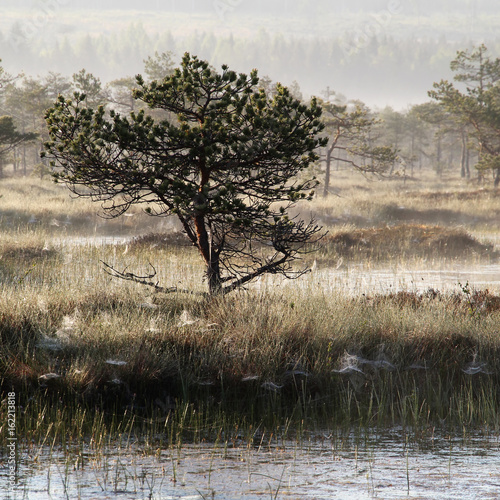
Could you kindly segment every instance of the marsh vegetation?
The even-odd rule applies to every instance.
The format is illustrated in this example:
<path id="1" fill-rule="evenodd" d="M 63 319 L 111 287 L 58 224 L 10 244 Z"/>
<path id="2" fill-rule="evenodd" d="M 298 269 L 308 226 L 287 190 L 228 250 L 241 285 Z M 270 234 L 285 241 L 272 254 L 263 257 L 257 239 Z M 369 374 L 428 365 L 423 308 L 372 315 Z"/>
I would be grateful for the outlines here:
<path id="1" fill-rule="evenodd" d="M 72 51 L 73 36 L 53 51 L 34 44 L 17 44 L 24 29 L 16 24 L 4 42 L 17 45 L 19 62 L 27 53 L 43 66 L 72 52 L 72 65 L 84 54 L 91 70 L 101 70 L 101 53 L 113 73 L 126 50 L 127 75 L 140 58 L 146 75 L 103 83 L 85 68 L 69 77 L 51 72 L 44 77 L 11 74 L 0 66 L 0 103 L 5 113 L 0 128 L 0 459 L 8 473 L 0 472 L 0 488 L 14 497 L 230 498 L 285 494 L 302 498 L 357 492 L 359 497 L 377 497 L 380 487 L 390 495 L 444 498 L 472 488 L 485 497 L 498 489 L 498 474 L 487 469 L 499 459 L 500 276 L 498 122 L 500 60 L 488 57 L 486 45 L 457 53 L 450 65 L 456 83 L 435 82 L 430 101 L 402 111 L 376 110 L 340 94 L 342 78 L 307 103 L 296 81 L 288 89 L 266 77 L 237 75 L 224 66 L 220 75 L 208 63 L 185 53 L 181 69 L 174 70 L 175 51 L 192 43 L 202 52 L 209 50 L 212 62 L 224 57 L 249 62 L 240 46 L 256 54 L 290 54 L 302 69 L 310 67 L 310 60 L 355 61 L 372 89 L 380 89 L 369 75 L 374 52 L 385 75 L 404 72 L 404 80 L 425 74 L 422 59 L 433 65 L 453 55 L 418 36 L 396 41 L 379 34 L 308 40 L 284 39 L 281 34 L 217 38 L 209 32 L 170 44 L 171 35 L 149 38 L 141 24 L 131 25 L 125 37 L 87 37 L 82 51 Z M 53 17 L 78 25 L 85 16 L 61 7 L 25 24 L 36 31 Z M 329 84 L 331 67 L 322 63 L 322 76 L 306 71 L 315 86 Z M 409 18 L 388 11 L 390 23 L 406 34 Z M 192 18 L 183 11 L 170 19 L 184 26 Z M 233 15 L 249 32 L 256 19 Z M 100 217 L 85 195 L 104 203 Z M 234 471 L 239 492 L 224 485 Z M 139 57 L 154 42 L 155 57 Z M 126 26 L 110 12 L 100 17 Z M 46 179 L 49 173 L 68 186 L 59 186 Z M 330 29 L 327 15 L 315 30 Z M 357 79 L 346 76 L 351 92 Z M 360 18 L 346 18 L 354 28 Z"/>
<path id="2" fill-rule="evenodd" d="M 316 270 L 296 281 L 263 280 L 231 296 L 207 298 L 201 295 L 160 294 L 147 287 L 111 278 L 103 269 L 103 262 L 140 273 L 155 265 L 161 283 L 177 283 L 194 291 L 204 291 L 202 262 L 171 219 L 151 218 L 138 210 L 123 218 L 103 221 L 89 202 L 72 198 L 62 186 L 37 179 L 7 179 L 2 182 L 0 224 L 0 293 L 1 375 L 2 399 L 13 390 L 17 396 L 16 430 L 20 452 L 53 459 L 52 488 L 64 477 L 71 483 L 71 467 L 84 472 L 91 462 L 96 471 L 109 471 L 99 484 L 127 489 L 122 480 L 145 494 L 147 478 L 153 491 L 161 491 L 158 469 L 131 469 L 120 461 L 110 467 L 109 456 L 124 447 L 124 457 L 139 452 L 168 462 L 165 482 L 175 477 L 178 458 L 193 444 L 208 446 L 207 457 L 222 450 L 246 450 L 265 445 L 275 450 L 316 439 L 312 436 L 329 436 L 327 447 L 343 446 L 351 453 L 362 449 L 363 437 L 395 429 L 416 448 L 437 435 L 483 436 L 486 441 L 499 434 L 500 297 L 498 284 L 483 289 L 465 281 L 446 291 L 424 286 L 361 293 L 336 286 L 322 273 L 334 268 L 365 262 L 366 270 L 402 266 L 414 269 L 460 265 L 463 269 L 498 265 L 498 198 L 495 190 L 422 181 L 407 185 L 402 181 L 378 182 L 338 174 L 339 195 L 314 201 L 311 209 L 329 231 L 319 252 L 304 256 Z M 430 212 L 450 218 L 433 221 L 426 218 Z M 272 483 L 274 494 L 284 485 L 268 480 L 261 489 Z M 7 433 L 1 432 L 2 445 L 7 445 Z M 2 422 L 6 421 L 6 407 L 2 404 Z M 38 477 L 33 468 L 25 477 Z"/>

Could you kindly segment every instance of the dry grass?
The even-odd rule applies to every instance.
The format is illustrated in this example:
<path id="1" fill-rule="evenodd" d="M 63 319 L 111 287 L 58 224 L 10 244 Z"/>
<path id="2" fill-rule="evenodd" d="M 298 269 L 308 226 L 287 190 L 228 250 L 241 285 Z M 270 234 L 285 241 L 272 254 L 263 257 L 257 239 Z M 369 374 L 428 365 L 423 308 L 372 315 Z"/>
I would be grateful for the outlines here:
<path id="1" fill-rule="evenodd" d="M 401 223 L 432 224 L 461 226 L 467 230 L 491 230 L 494 224 L 494 231 L 498 230 L 498 221 L 500 217 L 500 194 L 498 190 L 487 188 L 478 188 L 477 183 L 467 182 L 459 178 L 441 179 L 424 174 L 415 181 L 366 179 L 362 175 L 339 173 L 334 180 L 334 194 L 326 198 L 319 197 L 312 203 L 312 213 L 327 226 L 333 228 L 348 224 L 358 227 L 367 227 Z M 304 210 L 311 211 L 311 207 L 304 206 Z"/>
<path id="2" fill-rule="evenodd" d="M 322 248 L 317 255 L 318 259 L 335 261 L 339 257 L 347 258 L 355 262 L 368 260 L 385 261 L 403 261 L 414 258 L 466 259 L 475 257 L 495 260 L 500 257 L 500 252 L 495 251 L 493 244 L 484 244 L 475 239 L 464 230 L 444 227 L 413 224 L 404 224 L 400 225 L 348 230 L 344 229 L 329 233 L 322 242 Z"/>
<path id="3" fill-rule="evenodd" d="M 62 238 L 58 226 L 34 226 L 26 222 L 15 227 L 3 224 L 0 245 L 0 342 L 0 378 L 2 394 L 15 388 L 31 409 L 32 401 L 66 401 L 76 413 L 100 408 L 112 416 L 127 411 L 142 417 L 171 415 L 187 404 L 194 411 L 243 416 L 254 426 L 263 421 L 277 425 L 293 415 L 297 422 L 328 425 L 351 424 L 436 423 L 444 420 L 450 424 L 499 426 L 500 297 L 483 290 L 472 290 L 466 285 L 454 294 L 405 292 L 399 294 L 351 297 L 319 286 L 252 288 L 224 298 L 208 300 L 183 294 L 161 295 L 134 284 L 113 279 L 103 272 L 101 261 L 141 274 L 151 262 L 157 266 L 159 283 L 204 291 L 202 261 L 179 234 L 156 231 L 119 245 L 76 245 Z M 433 252 L 453 258 L 464 250 L 492 258 L 491 248 L 480 244 L 463 230 L 417 224 L 384 226 L 331 232 L 326 238 L 323 258 L 338 255 L 390 260 Z M 42 184 L 46 198 L 41 195 L 37 216 L 61 218 L 62 201 L 52 205 L 50 199 L 65 195 L 55 186 Z M 31 191 L 11 181 L 18 193 L 0 199 L 2 216 Z M 48 432 L 48 422 L 30 433 Z M 86 209 L 80 208 L 71 214 L 84 214 Z M 410 412 L 410 402 L 421 410 Z"/>
<path id="4" fill-rule="evenodd" d="M 357 402 L 356 418 L 371 419 L 366 412 L 374 392 L 381 392 L 392 401 L 378 418 L 398 422 L 407 418 L 394 408 L 413 380 L 433 391 L 432 379 L 440 378 L 443 387 L 438 394 L 421 394 L 429 406 L 429 420 L 446 416 L 447 394 L 454 393 L 469 381 L 489 383 L 498 379 L 500 298 L 489 293 L 464 289 L 455 295 L 414 293 L 352 298 L 316 289 L 289 288 L 267 292 L 241 292 L 225 298 L 207 300 L 185 295 L 149 295 L 146 290 L 109 279 L 95 263 L 89 268 L 89 261 L 115 258 L 116 247 L 76 247 L 79 266 L 63 274 L 64 257 L 48 260 L 43 274 L 36 277 L 29 275 L 22 281 L 5 280 L 0 303 L 0 318 L 2 391 L 14 389 L 21 394 L 74 399 L 84 406 L 97 406 L 114 412 L 118 408 L 141 413 L 147 409 L 163 412 L 183 402 L 210 402 L 230 412 L 248 412 L 258 419 L 267 418 L 270 410 L 284 417 L 300 401 L 300 415 L 310 411 L 319 419 L 327 408 L 334 409 L 335 419 L 348 420 L 353 407 L 338 402 L 350 392 Z M 145 251 L 150 259 L 175 257 L 178 269 L 191 265 L 192 255 L 179 253 L 176 245 L 171 251 L 156 247 Z M 193 268 L 184 279 L 195 281 L 200 272 Z M 492 426 L 497 418 L 496 410 L 490 417 Z M 488 391 L 489 403 L 498 396 Z M 472 375 L 465 372 L 470 368 L 479 370 Z"/>
<path id="5" fill-rule="evenodd" d="M 81 234 L 90 235 L 94 234 L 109 235 L 139 234 L 148 231 L 153 231 L 159 227 L 165 226 L 164 221 L 160 221 L 148 216 L 139 209 L 132 209 L 128 215 L 117 220 L 104 219 L 99 205 L 86 198 L 77 198 L 63 185 L 56 184 L 48 178 L 41 180 L 35 177 L 2 179 L 0 185 L 0 230 L 11 232 L 42 231 L 49 235 L 63 237 L 67 235 Z"/>

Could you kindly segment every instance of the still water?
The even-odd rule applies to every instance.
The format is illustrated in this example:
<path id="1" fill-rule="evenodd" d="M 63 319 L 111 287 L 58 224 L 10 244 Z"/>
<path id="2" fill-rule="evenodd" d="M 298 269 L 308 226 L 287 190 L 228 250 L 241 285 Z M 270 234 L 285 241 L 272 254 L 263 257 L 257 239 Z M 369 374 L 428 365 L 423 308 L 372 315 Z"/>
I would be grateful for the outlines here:
<path id="1" fill-rule="evenodd" d="M 256 288 L 287 286 L 321 289 L 325 291 L 340 291 L 350 295 L 395 293 L 402 290 L 407 291 L 424 292 L 432 288 L 441 292 L 459 292 L 462 285 L 470 284 L 471 289 L 482 290 L 487 289 L 493 293 L 500 293 L 500 262 L 488 263 L 476 263 L 456 261 L 429 261 L 413 262 L 409 264 L 393 264 L 389 267 L 382 265 L 374 265 L 370 263 L 352 263 L 341 259 L 336 262 L 320 265 L 312 264 L 312 271 L 297 280 L 285 280 L 281 276 L 265 275 L 251 285 Z M 70 252 L 74 247 L 83 246 L 97 247 L 111 245 L 125 248 L 119 253 L 126 253 L 127 245 L 131 238 L 126 236 L 94 236 L 90 237 L 77 237 L 55 240 L 56 244 L 64 247 Z M 184 275 L 175 276 L 175 269 L 170 268 L 163 270 L 158 264 L 158 272 L 163 272 L 182 286 Z"/>
<path id="2" fill-rule="evenodd" d="M 80 449 L 71 453 L 43 448 L 31 454 L 20 452 L 18 458 L 18 485 L 9 493 L 5 488 L 6 475 L 0 471 L 0 489 L 3 498 L 20 499 L 176 499 L 192 500 L 215 499 L 225 500 L 250 499 L 431 499 L 500 499 L 500 442 L 498 437 L 471 436 L 455 438 L 445 435 L 422 439 L 411 444 L 400 429 L 377 436 L 335 439 L 325 434 L 300 442 L 261 443 L 257 445 L 244 443 L 191 445 L 183 445 L 180 449 L 154 450 L 152 454 L 137 444 L 113 448 L 97 454 L 89 449 Z"/>
<path id="3" fill-rule="evenodd" d="M 354 296 L 395 293 L 401 291 L 410 291 L 420 293 L 433 289 L 445 293 L 458 293 L 467 283 L 471 290 L 483 290 L 487 289 L 492 293 L 500 293 L 500 263 L 490 264 L 467 264 L 458 262 L 451 264 L 412 264 L 411 266 L 395 265 L 388 267 L 357 264 L 335 267 L 313 267 L 312 271 L 296 280 L 285 280 L 280 276 L 266 276 L 260 279 L 256 286 L 260 289 L 292 286 L 306 289 L 311 288 L 328 292 L 335 291 Z"/>
<path id="4" fill-rule="evenodd" d="M 410 291 L 423 292 L 431 288 L 443 292 L 454 292 L 459 291 L 461 285 L 469 283 L 470 287 L 479 290 L 489 289 L 493 293 L 500 293 L 500 264 L 483 264 L 469 265 L 461 263 L 456 263 L 439 266 L 427 266 L 423 264 L 419 266 L 394 266 L 390 268 L 379 267 L 370 268 L 361 264 L 338 270 L 334 269 L 317 270 L 316 275 L 323 284 L 327 282 L 337 289 L 343 289 L 357 295 L 364 293 L 389 293 L 403 290 Z"/>

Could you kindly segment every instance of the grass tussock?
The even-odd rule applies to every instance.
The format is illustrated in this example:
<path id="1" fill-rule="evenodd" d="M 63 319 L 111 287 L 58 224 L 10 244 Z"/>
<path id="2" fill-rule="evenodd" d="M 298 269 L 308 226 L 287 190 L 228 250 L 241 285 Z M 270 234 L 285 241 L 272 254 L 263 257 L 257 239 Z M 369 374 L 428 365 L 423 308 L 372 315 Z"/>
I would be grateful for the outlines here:
<path id="1" fill-rule="evenodd" d="M 415 258 L 413 257 L 449 258 L 454 259 L 458 258 L 483 257 L 495 259 L 500 256 L 494 249 L 493 245 L 481 243 L 462 229 L 412 224 L 404 224 L 402 225 L 368 228 L 364 229 L 342 230 L 326 236 L 323 241 L 323 247 L 319 254 L 320 256 L 347 257 L 353 260 L 360 260 L 373 259 L 378 260 Z"/>
<path id="2" fill-rule="evenodd" d="M 134 237 L 128 244 L 130 250 L 141 252 L 145 250 L 158 248 L 163 249 L 179 246 L 192 246 L 184 233 L 173 231 L 162 233 L 154 232 Z"/>
<path id="3" fill-rule="evenodd" d="M 460 314 L 467 313 L 471 315 L 489 314 L 500 311 L 500 296 L 492 294 L 488 289 L 482 290 L 471 290 L 468 284 L 462 285 L 462 293 L 453 293 L 444 296 L 437 290 L 429 289 L 424 293 L 419 293 L 407 291 L 402 291 L 385 295 L 379 295 L 372 299 L 379 303 L 387 301 L 392 302 L 398 305 L 402 308 L 408 307 L 417 308 L 424 306 L 429 300 L 446 301 L 451 308 L 455 308 L 456 312 Z"/>
<path id="4" fill-rule="evenodd" d="M 306 260 L 333 261 L 344 258 L 357 262 L 361 261 L 382 262 L 389 260 L 400 261 L 417 258 L 446 259 L 478 259 L 497 260 L 500 256 L 500 252 L 494 249 L 494 245 L 481 242 L 461 228 L 449 228 L 435 225 L 409 224 L 402 225 L 366 228 L 361 229 L 345 228 L 327 233 L 320 243 L 314 247 L 320 250 L 305 255 Z M 155 249 L 168 251 L 172 254 L 191 251 L 191 246 L 185 235 L 179 232 L 167 232 L 165 233 L 150 233 L 135 237 L 123 246 L 132 253 L 141 254 Z"/>

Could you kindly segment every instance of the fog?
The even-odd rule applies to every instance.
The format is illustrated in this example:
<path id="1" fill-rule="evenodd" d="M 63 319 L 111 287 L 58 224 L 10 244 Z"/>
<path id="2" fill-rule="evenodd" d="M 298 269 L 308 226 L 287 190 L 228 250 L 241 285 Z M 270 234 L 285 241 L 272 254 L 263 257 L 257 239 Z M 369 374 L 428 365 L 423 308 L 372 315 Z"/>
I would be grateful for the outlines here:
<path id="1" fill-rule="evenodd" d="M 177 62 L 186 50 L 198 55 L 217 67 L 226 62 L 234 70 L 245 72 L 257 67 L 259 74 L 288 85 L 297 82 L 304 96 L 324 94 L 327 88 L 350 99 L 359 99 L 374 107 L 392 106 L 398 110 L 425 101 L 434 81 L 451 77 L 449 63 L 458 51 L 485 41 L 493 56 L 499 52 L 500 44 L 496 31 L 500 17 L 500 10 L 497 0 L 418 1 L 414 0 L 315 0 L 141 0 L 2 0 L 0 23 L 0 58 L 6 71 L 42 77 L 50 71 L 69 75 L 84 68 L 106 81 L 143 72 L 143 60 L 156 52 L 173 52 Z"/>

